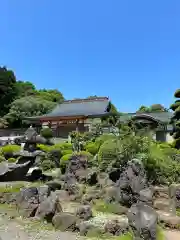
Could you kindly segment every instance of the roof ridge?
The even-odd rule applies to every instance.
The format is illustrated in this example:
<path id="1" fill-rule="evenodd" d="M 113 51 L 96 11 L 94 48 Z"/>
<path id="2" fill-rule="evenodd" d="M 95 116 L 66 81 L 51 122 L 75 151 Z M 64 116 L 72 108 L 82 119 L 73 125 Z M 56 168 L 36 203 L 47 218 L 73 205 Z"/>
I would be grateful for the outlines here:
<path id="1" fill-rule="evenodd" d="M 66 100 L 61 103 L 79 103 L 84 102 L 101 101 L 109 100 L 109 98 L 107 97 L 92 97 L 92 98 L 78 99 Z"/>

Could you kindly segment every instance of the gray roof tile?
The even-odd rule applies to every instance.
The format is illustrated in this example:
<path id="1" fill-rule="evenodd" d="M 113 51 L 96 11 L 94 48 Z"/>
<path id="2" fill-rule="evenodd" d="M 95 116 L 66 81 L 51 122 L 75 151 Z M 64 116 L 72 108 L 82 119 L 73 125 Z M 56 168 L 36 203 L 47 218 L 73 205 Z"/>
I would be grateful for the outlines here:
<path id="1" fill-rule="evenodd" d="M 65 116 L 63 117 L 70 116 L 90 116 L 103 115 L 107 114 L 107 109 L 109 105 L 109 99 L 107 98 L 98 98 L 94 99 L 85 99 L 77 100 L 65 101 L 57 106 L 53 111 L 45 115 L 42 116 L 46 117 L 50 117 Z"/>

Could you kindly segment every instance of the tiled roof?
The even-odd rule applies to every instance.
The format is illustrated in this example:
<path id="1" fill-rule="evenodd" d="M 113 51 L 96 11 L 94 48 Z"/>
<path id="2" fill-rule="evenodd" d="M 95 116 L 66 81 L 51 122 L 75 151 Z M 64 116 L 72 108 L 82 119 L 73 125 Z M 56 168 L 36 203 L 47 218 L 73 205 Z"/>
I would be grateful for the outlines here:
<path id="1" fill-rule="evenodd" d="M 153 112 L 149 113 L 129 113 L 125 114 L 120 117 L 121 121 L 124 122 L 129 120 L 133 117 L 136 116 L 140 116 L 145 117 L 145 116 L 149 117 L 148 116 L 153 118 L 164 123 L 168 123 L 170 120 L 173 114 L 172 112 Z"/>
<path id="2" fill-rule="evenodd" d="M 81 116 L 99 116 L 108 114 L 108 107 L 110 102 L 108 98 L 106 97 L 98 97 L 96 98 L 81 99 L 73 100 L 69 100 L 65 101 L 57 106 L 53 111 L 49 113 L 39 117 L 37 118 L 54 117 L 62 117 Z"/>

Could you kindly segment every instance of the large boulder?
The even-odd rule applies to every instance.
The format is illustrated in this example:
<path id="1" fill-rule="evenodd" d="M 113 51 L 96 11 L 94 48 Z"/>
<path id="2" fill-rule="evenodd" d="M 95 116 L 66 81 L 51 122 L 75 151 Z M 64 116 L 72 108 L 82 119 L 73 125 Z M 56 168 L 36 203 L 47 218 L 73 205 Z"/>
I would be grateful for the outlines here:
<path id="1" fill-rule="evenodd" d="M 35 215 L 37 218 L 44 219 L 49 222 L 51 222 L 54 215 L 60 212 L 62 212 L 62 208 L 59 200 L 56 194 L 52 192 L 50 196 L 45 199 L 40 203 L 38 207 Z"/>
<path id="2" fill-rule="evenodd" d="M 16 205 L 19 211 L 21 216 L 28 217 L 34 217 L 38 208 L 40 203 L 47 199 L 50 193 L 50 190 L 48 186 L 44 185 L 45 186 L 36 187 L 22 188 L 16 197 Z"/>
<path id="3" fill-rule="evenodd" d="M 39 204 L 39 196 L 38 189 L 35 187 L 31 187 L 29 188 L 25 188 L 21 189 L 20 193 L 17 196 L 16 200 L 16 204 L 21 216 L 26 217 L 34 217 Z"/>
<path id="4" fill-rule="evenodd" d="M 35 159 L 28 161 L 23 164 L 19 164 L 13 163 L 4 162 L 0 163 L 0 182 L 11 181 L 17 181 L 26 180 L 26 175 L 31 167 L 33 166 Z"/>
<path id="5" fill-rule="evenodd" d="M 76 226 L 77 220 L 78 220 L 76 216 L 70 213 L 64 212 L 63 212 L 56 214 L 52 219 L 52 223 L 56 229 L 58 229 L 62 231 L 66 231 L 69 230 L 73 231 L 76 230 Z"/>
<path id="6" fill-rule="evenodd" d="M 152 204 L 152 200 L 153 194 L 152 190 L 148 187 L 147 182 L 145 171 L 144 169 L 141 161 L 137 159 L 133 159 L 133 160 L 128 162 L 126 169 L 122 172 L 119 179 L 116 184 L 117 192 L 117 201 L 121 201 L 119 202 L 129 207 L 133 204 L 138 202 L 139 201 L 145 202 L 149 204 Z"/>
<path id="7" fill-rule="evenodd" d="M 83 205 L 79 207 L 76 212 L 76 216 L 80 218 L 81 219 L 85 220 L 86 221 L 90 219 L 93 215 L 92 210 L 90 205 Z"/>
<path id="8" fill-rule="evenodd" d="M 129 224 L 133 231 L 135 238 L 135 239 L 150 240 L 156 240 L 157 232 L 157 228 L 158 216 L 155 210 L 149 206 L 144 204 L 145 203 L 139 203 L 132 205 L 127 215 Z"/>

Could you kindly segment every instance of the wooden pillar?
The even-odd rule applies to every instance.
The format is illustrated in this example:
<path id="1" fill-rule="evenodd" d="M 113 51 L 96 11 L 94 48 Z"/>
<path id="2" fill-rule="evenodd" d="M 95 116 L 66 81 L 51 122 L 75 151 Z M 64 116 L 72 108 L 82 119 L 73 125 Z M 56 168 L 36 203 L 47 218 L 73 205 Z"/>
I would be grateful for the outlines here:
<path id="1" fill-rule="evenodd" d="M 76 123 L 76 132 L 79 132 L 79 120 L 77 118 Z"/>

